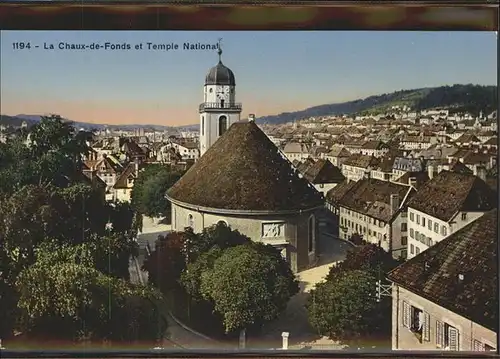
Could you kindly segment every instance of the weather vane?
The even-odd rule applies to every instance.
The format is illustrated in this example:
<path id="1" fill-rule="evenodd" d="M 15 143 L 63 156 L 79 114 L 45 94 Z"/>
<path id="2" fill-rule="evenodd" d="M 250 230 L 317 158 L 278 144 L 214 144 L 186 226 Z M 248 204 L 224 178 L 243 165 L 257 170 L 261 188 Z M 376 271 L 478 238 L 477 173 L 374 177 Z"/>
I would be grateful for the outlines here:
<path id="1" fill-rule="evenodd" d="M 222 38 L 219 38 L 218 41 L 218 50 L 217 50 L 219 57 L 219 62 L 221 62 L 221 58 L 222 52 L 221 46 Z"/>

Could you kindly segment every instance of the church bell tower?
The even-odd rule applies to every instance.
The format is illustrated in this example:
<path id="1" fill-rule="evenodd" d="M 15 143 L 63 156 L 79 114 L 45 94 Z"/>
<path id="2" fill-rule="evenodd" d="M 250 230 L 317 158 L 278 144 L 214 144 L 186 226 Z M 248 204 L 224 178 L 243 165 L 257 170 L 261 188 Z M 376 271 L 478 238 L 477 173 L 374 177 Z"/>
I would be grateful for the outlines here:
<path id="1" fill-rule="evenodd" d="M 200 121 L 200 134 L 199 138 L 200 146 L 200 156 L 202 156 L 217 139 L 226 132 L 229 127 L 234 123 L 240 121 L 240 116 L 242 109 L 241 103 L 235 103 L 235 77 L 233 72 L 222 63 L 222 58 L 221 39 L 219 39 L 218 50 L 217 49 L 219 59 L 218 64 L 210 69 L 205 79 L 204 90 L 204 101 L 199 105 Z"/>

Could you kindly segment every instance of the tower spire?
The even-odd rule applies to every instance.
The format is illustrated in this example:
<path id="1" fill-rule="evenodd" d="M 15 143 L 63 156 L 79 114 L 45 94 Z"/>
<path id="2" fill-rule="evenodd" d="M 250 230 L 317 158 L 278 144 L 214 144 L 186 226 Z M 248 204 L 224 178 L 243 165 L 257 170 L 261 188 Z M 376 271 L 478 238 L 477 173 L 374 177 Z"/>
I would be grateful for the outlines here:
<path id="1" fill-rule="evenodd" d="M 222 51 L 221 44 L 222 38 L 219 38 L 218 41 L 218 48 L 217 52 L 219 57 L 219 63 L 222 63 L 221 59 Z"/>

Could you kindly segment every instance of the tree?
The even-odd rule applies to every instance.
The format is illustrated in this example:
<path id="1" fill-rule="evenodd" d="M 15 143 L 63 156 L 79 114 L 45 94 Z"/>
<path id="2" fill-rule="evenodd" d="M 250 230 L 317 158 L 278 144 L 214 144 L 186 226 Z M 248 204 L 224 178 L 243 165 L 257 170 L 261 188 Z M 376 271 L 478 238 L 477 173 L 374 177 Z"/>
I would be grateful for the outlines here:
<path id="1" fill-rule="evenodd" d="M 181 174 L 177 172 L 173 172 L 169 170 L 165 170 L 156 174 L 156 176 L 149 178 L 145 181 L 143 186 L 141 200 L 143 213 L 147 216 L 152 217 L 158 217 L 168 215 L 170 212 L 170 203 L 166 198 L 166 191 L 181 178 Z"/>
<path id="2" fill-rule="evenodd" d="M 26 133 L 22 132 L 17 133 L 13 138 L 9 138 L 6 144 L 1 146 L 0 151 L 0 175 L 1 180 L 0 190 L 4 192 L 11 192 L 26 185 L 41 185 L 50 184 L 60 187 L 65 187 L 72 183 L 81 181 L 81 165 L 83 156 L 88 150 L 86 143 L 89 134 L 84 132 L 77 132 L 71 124 L 54 115 L 55 116 L 45 116 Z"/>
<path id="3" fill-rule="evenodd" d="M 105 236 L 100 236 L 94 235 L 88 239 L 88 241 L 84 243 L 89 249 L 93 255 L 94 261 L 94 267 L 101 272 L 110 276 L 127 280 L 130 279 L 129 265 L 131 256 L 136 257 L 140 251 L 137 242 L 132 238 L 120 233 L 114 233 L 112 232 Z"/>
<path id="4" fill-rule="evenodd" d="M 55 116 L 44 118 L 28 132 L 20 131 L 5 144 L 0 144 L 0 309 L 0 335 L 4 337 L 12 334 L 14 323 L 21 319 L 19 308 L 27 308 L 29 288 L 49 289 L 40 287 L 48 275 L 56 283 L 77 281 L 77 277 L 93 276 L 103 283 L 110 282 L 125 293 L 120 297 L 120 292 L 111 293 L 123 303 L 129 303 L 128 311 L 136 313 L 139 309 L 134 307 L 138 300 L 133 299 L 135 289 L 125 288 L 120 280 L 129 278 L 129 256 L 137 254 L 137 245 L 134 241 L 133 214 L 129 205 L 120 203 L 112 205 L 107 204 L 99 190 L 85 184 L 81 171 L 82 157 L 86 150 L 86 141 L 91 134 L 80 131 L 76 132 L 72 125 Z M 58 248 L 74 247 L 91 255 L 91 265 L 82 265 L 80 256 L 77 262 L 58 262 L 53 265 L 69 275 L 57 279 L 49 269 L 51 262 L 39 257 L 39 253 L 47 252 L 46 245 L 51 245 L 53 253 L 59 253 Z M 35 323 L 40 333 L 52 331 L 52 320 L 63 320 L 46 311 Z M 22 278 L 29 280 L 40 279 L 42 283 L 18 282 Z M 42 297 L 40 303 L 33 302 L 33 308 L 44 304 Z M 19 292 L 22 287 L 26 291 L 23 298 Z M 66 296 L 60 292 L 61 299 Z M 19 287 L 15 284 L 27 284 Z M 121 316 L 127 318 L 127 312 Z"/>
<path id="5" fill-rule="evenodd" d="M 391 254 L 387 252 L 382 248 L 372 243 L 351 248 L 347 253 L 345 260 L 331 267 L 330 271 L 326 278 L 328 280 L 332 279 L 337 273 L 343 273 L 354 270 L 363 270 L 370 271 L 378 277 L 383 277 L 388 272 L 398 266 L 401 262 L 393 258 Z"/>
<path id="6" fill-rule="evenodd" d="M 39 123 L 35 124 L 30 130 L 29 135 L 30 148 L 35 157 L 40 157 L 48 153 L 57 153 L 68 159 L 73 163 L 77 165 L 81 159 L 81 155 L 86 153 L 89 149 L 86 142 L 89 133 L 77 131 L 72 124 L 73 123 L 64 120 L 58 115 L 51 115 L 49 116 L 42 116 Z"/>
<path id="7" fill-rule="evenodd" d="M 152 164 L 145 167 L 139 174 L 137 179 L 135 180 L 131 195 L 131 204 L 134 210 L 141 215 L 156 216 L 165 215 L 169 210 L 170 203 L 166 200 L 165 195 L 169 188 L 181 177 L 183 173 L 169 166 L 157 164 Z"/>
<path id="8" fill-rule="evenodd" d="M 186 268 L 186 258 L 183 252 L 184 246 L 184 241 L 183 234 L 179 232 L 173 232 L 165 236 L 159 236 L 155 244 L 155 249 L 145 260 L 143 264 L 143 270 L 148 271 L 148 282 L 152 284 L 159 289 L 162 293 L 166 293 L 170 290 L 178 287 L 182 271 Z"/>
<path id="9" fill-rule="evenodd" d="M 383 298 L 378 303 L 375 294 L 375 288 L 376 276 L 367 271 L 359 270 L 353 270 L 342 273 L 338 273 L 326 281 L 318 284 L 311 292 L 306 305 L 309 321 L 319 334 L 338 340 L 339 338 L 350 339 L 377 332 L 390 330 L 391 321 L 390 316 L 391 298 Z"/>
<path id="10" fill-rule="evenodd" d="M 65 224 L 62 228 L 58 227 L 58 232 L 60 236 L 66 239 L 71 239 L 71 243 L 82 243 L 90 236 L 94 234 L 103 235 L 106 233 L 106 225 L 110 219 L 111 211 L 114 209 L 108 205 L 99 190 L 88 185 L 78 183 L 68 187 L 62 188 L 58 188 L 53 192 L 55 196 L 59 201 L 59 205 L 64 209 L 60 212 Z"/>
<path id="11" fill-rule="evenodd" d="M 165 323 L 158 311 L 157 303 L 161 300 L 161 294 L 149 288 L 133 285 L 123 280 L 107 276 L 96 269 L 93 255 L 85 245 L 56 247 L 46 244 L 39 247 L 36 263 L 23 271 L 16 280 L 16 288 L 19 294 L 19 307 L 24 311 L 23 320 L 23 330 L 36 335 L 46 332 L 50 327 L 50 333 L 60 339 L 89 339 L 96 340 L 105 339 L 121 341 L 142 340 L 153 340 L 161 337 L 165 328 Z"/>
<path id="12" fill-rule="evenodd" d="M 317 285 L 310 295 L 307 306 L 310 321 L 320 334 L 329 336 L 333 338 L 340 335 L 353 337 L 381 331 L 386 331 L 390 330 L 390 306 L 391 300 L 386 297 L 381 297 L 378 303 L 375 299 L 376 282 L 384 277 L 386 273 L 395 268 L 400 262 L 394 259 L 391 254 L 374 244 L 366 244 L 350 249 L 347 253 L 345 260 L 332 267 L 324 282 Z"/>
<path id="13" fill-rule="evenodd" d="M 108 223 L 111 223 L 111 227 L 114 233 L 129 233 L 133 231 L 132 235 L 135 236 L 137 230 L 134 225 L 134 211 L 132 207 L 129 202 L 117 201 L 119 202 L 112 203 L 108 205 L 109 212 L 109 216 Z"/>
<path id="14" fill-rule="evenodd" d="M 203 253 L 193 262 L 189 264 L 186 270 L 182 272 L 180 281 L 184 289 L 191 297 L 193 299 L 197 301 L 201 301 L 204 299 L 201 291 L 201 286 L 202 276 L 205 271 L 209 270 L 213 267 L 214 263 L 222 254 L 223 250 L 218 247 L 214 247 Z"/>
<path id="15" fill-rule="evenodd" d="M 1 273 L 1 278 L 5 281 L 10 284 L 14 283 L 14 278 L 19 274 L 21 270 L 34 263 L 36 246 L 46 238 L 51 236 L 55 227 L 59 214 L 49 205 L 50 201 L 50 195 L 45 189 L 35 186 L 25 186 L 10 196 L 4 195 L 0 202 L 0 242 L 0 249 L 3 255 L 5 269 Z"/>
<path id="16" fill-rule="evenodd" d="M 203 300 L 200 289 L 202 273 L 208 269 L 212 268 L 214 261 L 221 255 L 225 249 L 245 244 L 252 243 L 250 239 L 236 230 L 232 230 L 225 222 L 220 222 L 205 229 L 200 233 L 194 233 L 192 229 L 187 227 L 183 233 L 184 243 L 184 253 L 188 266 L 181 276 L 181 282 L 185 290 L 196 300 Z"/>
<path id="17" fill-rule="evenodd" d="M 186 245 L 188 248 L 188 255 L 190 264 L 193 262 L 202 254 L 207 252 L 216 247 L 222 250 L 232 247 L 244 244 L 251 243 L 250 238 L 240 233 L 239 231 L 231 229 L 226 223 L 221 221 L 216 224 L 206 228 L 205 227 L 201 233 L 194 234 L 191 228 L 186 228 L 184 233 L 186 240 Z"/>
<path id="18" fill-rule="evenodd" d="M 228 333 L 247 328 L 257 328 L 266 322 L 275 319 L 285 308 L 290 298 L 299 291 L 298 283 L 289 266 L 276 249 L 270 246 L 254 243 L 232 247 L 223 250 L 221 255 L 214 261 L 213 266 L 202 273 L 201 280 L 201 292 L 204 298 L 213 302 L 215 310 L 222 315 L 226 332 Z"/>

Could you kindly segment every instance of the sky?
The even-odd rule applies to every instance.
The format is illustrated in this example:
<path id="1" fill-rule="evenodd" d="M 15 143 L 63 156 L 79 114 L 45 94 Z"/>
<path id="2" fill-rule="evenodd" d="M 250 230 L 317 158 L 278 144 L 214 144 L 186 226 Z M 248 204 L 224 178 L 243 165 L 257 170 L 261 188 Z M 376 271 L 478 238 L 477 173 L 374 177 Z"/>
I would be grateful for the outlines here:
<path id="1" fill-rule="evenodd" d="M 2 114 L 58 114 L 73 121 L 109 124 L 156 124 L 170 126 L 194 124 L 199 121 L 198 106 L 203 100 L 204 78 L 209 69 L 217 64 L 218 56 L 214 50 L 182 50 L 183 43 L 215 44 L 222 37 L 222 62 L 235 73 L 237 101 L 243 104 L 242 118 L 253 112 L 257 117 L 300 110 L 317 105 L 342 102 L 404 89 L 467 83 L 493 85 L 497 84 L 497 38 L 494 32 L 370 32 L 358 31 L 218 32 L 172 31 L 168 32 L 88 31 L 0 31 L 0 110 Z M 59 43 L 103 45 L 107 42 L 114 44 L 131 44 L 131 50 L 58 50 Z M 179 44 L 179 50 L 147 50 L 147 42 L 158 44 Z M 29 43 L 31 48 L 20 49 L 22 43 Z M 142 51 L 134 48 L 142 43 Z M 55 49 L 43 49 L 53 44 Z"/>

